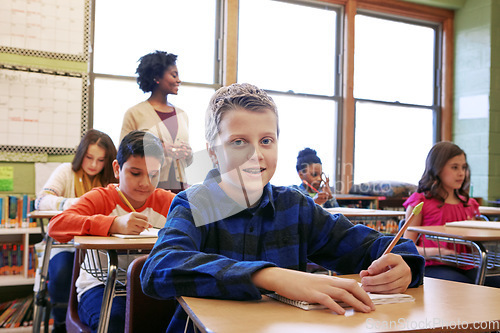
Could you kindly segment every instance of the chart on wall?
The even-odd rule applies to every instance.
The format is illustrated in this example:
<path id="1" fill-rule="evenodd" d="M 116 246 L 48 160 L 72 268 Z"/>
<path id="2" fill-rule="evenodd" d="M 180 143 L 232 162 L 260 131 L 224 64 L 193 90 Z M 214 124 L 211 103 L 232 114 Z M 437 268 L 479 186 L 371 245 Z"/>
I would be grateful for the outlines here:
<path id="1" fill-rule="evenodd" d="M 87 74 L 58 72 L 34 68 L 12 68 L 0 65 L 0 150 L 20 152 L 44 152 L 54 154 L 71 154 L 79 143 L 82 135 L 86 130 L 87 122 Z"/>
<path id="2" fill-rule="evenodd" d="M 87 0 L 1 0 L 0 5 L 0 52 L 13 53 L 76 61 L 87 61 L 88 53 L 89 30 L 88 26 L 89 4 Z"/>

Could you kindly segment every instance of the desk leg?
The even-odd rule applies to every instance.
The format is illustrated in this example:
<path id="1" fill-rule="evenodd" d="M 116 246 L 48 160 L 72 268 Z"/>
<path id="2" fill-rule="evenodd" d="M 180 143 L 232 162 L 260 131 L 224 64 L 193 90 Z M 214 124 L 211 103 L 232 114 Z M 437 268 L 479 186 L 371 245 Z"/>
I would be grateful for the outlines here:
<path id="1" fill-rule="evenodd" d="M 98 331 L 96 332 L 102 333 L 106 333 L 108 330 L 109 320 L 114 294 L 117 274 L 117 270 L 118 258 L 116 250 L 107 250 L 108 262 L 108 273 L 105 285 L 102 302 L 100 316 Z"/>
<path id="2" fill-rule="evenodd" d="M 41 329 L 42 316 L 44 312 L 50 311 L 50 307 L 48 303 L 47 292 L 47 284 L 48 268 L 53 241 L 52 237 L 46 236 L 46 242 L 42 266 L 40 274 L 40 279 L 39 283 L 38 290 L 35 296 L 34 308 L 33 329 L 33 333 L 39 333 Z M 45 321 L 45 327 L 44 332 L 48 332 L 48 321 Z M 46 316 L 50 315 L 46 312 Z"/>
<path id="3" fill-rule="evenodd" d="M 475 284 L 480 285 L 484 285 L 485 281 L 487 265 L 487 253 L 485 247 L 480 243 L 472 242 L 472 243 L 476 248 L 479 254 L 479 264 L 478 271 L 476 279 Z"/>

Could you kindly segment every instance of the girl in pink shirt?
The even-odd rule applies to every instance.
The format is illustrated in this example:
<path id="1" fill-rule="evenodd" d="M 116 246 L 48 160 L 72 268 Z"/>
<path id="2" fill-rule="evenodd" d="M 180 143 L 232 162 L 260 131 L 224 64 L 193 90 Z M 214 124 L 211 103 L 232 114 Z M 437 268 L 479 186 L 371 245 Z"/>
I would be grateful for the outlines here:
<path id="1" fill-rule="evenodd" d="M 413 210 L 420 202 L 424 202 L 421 213 L 413 217 L 411 225 L 422 226 L 443 225 L 448 222 L 467 220 L 472 220 L 479 216 L 479 205 L 475 199 L 469 197 L 470 172 L 465 153 L 460 147 L 453 143 L 444 141 L 436 144 L 432 147 L 426 159 L 425 170 L 417 188 L 417 192 L 413 193 L 403 204 L 406 209 L 407 220 Z M 425 270 L 425 276 L 474 284 L 477 271 L 473 266 L 449 266 L 437 261 L 427 260 Z M 404 237 L 412 240 L 416 243 L 419 253 L 425 257 L 440 255 L 454 254 L 456 248 L 459 253 L 467 251 L 466 246 L 440 242 L 440 249 L 436 242 L 428 240 L 423 236 L 417 240 L 418 233 L 406 231 Z M 492 279 L 488 278 L 486 284 L 491 285 Z M 492 283 L 496 286 L 500 286 L 500 283 Z"/>

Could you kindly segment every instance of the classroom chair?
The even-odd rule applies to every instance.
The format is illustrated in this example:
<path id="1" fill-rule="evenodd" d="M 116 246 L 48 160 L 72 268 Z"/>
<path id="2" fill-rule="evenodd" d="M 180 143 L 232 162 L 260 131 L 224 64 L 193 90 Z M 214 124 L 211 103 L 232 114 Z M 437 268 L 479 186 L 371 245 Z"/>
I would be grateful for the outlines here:
<path id="1" fill-rule="evenodd" d="M 66 317 L 66 329 L 68 333 L 89 333 L 91 332 L 90 328 L 82 323 L 79 318 L 78 311 L 78 304 L 76 287 L 75 283 L 79 276 L 82 255 L 80 249 L 76 249 L 74 259 L 73 272 L 72 276 L 71 289 Z"/>
<path id="2" fill-rule="evenodd" d="M 134 259 L 128 268 L 127 275 L 127 284 L 125 333 L 140 332 L 147 328 L 147 332 L 153 333 L 156 332 L 165 332 L 168 325 L 175 311 L 177 301 L 173 300 L 160 300 L 149 297 L 143 293 L 140 282 L 140 273 L 148 255 L 145 255 Z"/>

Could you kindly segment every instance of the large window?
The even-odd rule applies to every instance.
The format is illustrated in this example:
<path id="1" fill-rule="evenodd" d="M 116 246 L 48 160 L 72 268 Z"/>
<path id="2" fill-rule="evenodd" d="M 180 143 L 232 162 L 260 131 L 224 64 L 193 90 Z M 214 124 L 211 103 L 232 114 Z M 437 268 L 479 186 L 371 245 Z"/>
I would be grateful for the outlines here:
<path id="1" fill-rule="evenodd" d="M 204 127 L 203 120 L 209 98 L 220 84 L 218 51 L 217 47 L 220 33 L 220 8 L 217 0 L 188 0 L 184 1 L 168 0 L 159 1 L 155 0 L 122 0 L 118 1 L 102 0 L 94 0 L 95 10 L 94 46 L 92 56 L 93 74 L 93 127 L 108 133 L 117 146 L 119 138 L 123 116 L 127 109 L 149 97 L 149 93 L 145 95 L 137 86 L 135 73 L 140 57 L 156 50 L 166 51 L 178 55 L 177 65 L 182 83 L 177 96 L 168 96 L 170 102 L 187 112 L 190 124 L 190 141 L 194 152 L 204 149 Z"/>
<path id="2" fill-rule="evenodd" d="M 118 146 L 123 115 L 128 108 L 150 97 L 141 92 L 136 82 L 135 72 L 140 56 L 158 49 L 177 54 L 180 77 L 183 82 L 177 96 L 169 96 L 169 101 L 187 112 L 190 124 L 190 141 L 195 152 L 205 151 L 204 114 L 210 97 L 218 87 L 236 82 L 249 82 L 266 90 L 277 102 L 281 129 L 277 170 L 272 182 L 278 185 L 291 185 L 300 182 L 295 169 L 297 153 L 305 147 L 316 149 L 323 163 L 323 168 L 337 192 L 348 192 L 352 184 L 373 180 L 397 180 L 416 183 L 422 174 L 426 154 L 435 141 L 451 138 L 451 117 L 452 45 L 442 48 L 446 36 L 452 39 L 453 11 L 402 2 L 395 7 L 392 1 L 350 0 L 157 0 L 92 0 L 95 16 L 90 72 L 93 127 L 108 132 Z"/>
<path id="3" fill-rule="evenodd" d="M 354 181 L 357 183 L 376 180 L 393 180 L 417 183 L 422 174 L 427 153 L 434 142 L 438 105 L 435 63 L 439 52 L 436 47 L 437 27 L 414 23 L 402 22 L 391 19 L 358 14 L 356 18 L 355 32 L 354 97 L 356 98 L 355 131 Z"/>
<path id="4" fill-rule="evenodd" d="M 292 185 L 300 182 L 295 167 L 297 154 L 302 148 L 309 147 L 315 149 L 322 160 L 324 172 L 329 175 L 333 186 L 335 175 L 336 136 L 339 77 L 338 73 L 339 35 L 338 21 L 339 7 L 302 5 L 276 1 L 262 0 L 240 0 L 239 21 L 238 82 L 248 82 L 267 90 L 277 104 L 280 119 L 280 129 L 278 166 L 272 183 L 279 185 Z"/>

